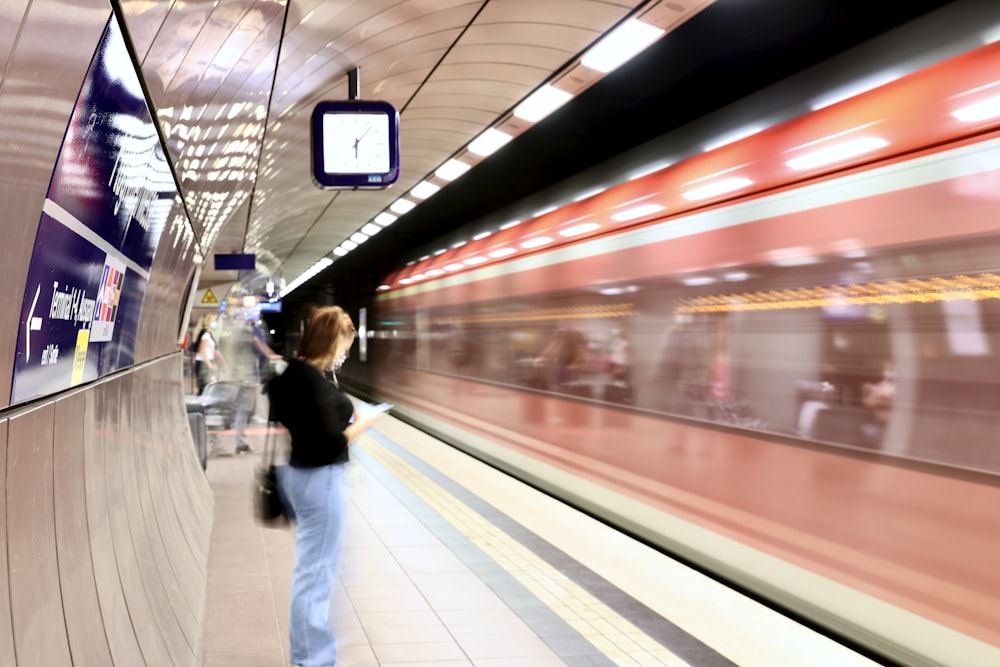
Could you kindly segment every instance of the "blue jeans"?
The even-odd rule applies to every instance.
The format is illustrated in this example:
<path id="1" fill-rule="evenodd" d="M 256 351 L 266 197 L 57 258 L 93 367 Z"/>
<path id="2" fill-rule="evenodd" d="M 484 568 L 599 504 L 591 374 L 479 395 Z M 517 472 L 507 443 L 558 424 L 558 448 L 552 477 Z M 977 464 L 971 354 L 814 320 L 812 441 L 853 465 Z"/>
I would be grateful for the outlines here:
<path id="1" fill-rule="evenodd" d="M 341 551 L 346 501 L 343 464 L 336 464 L 315 468 L 299 468 L 283 465 L 277 468 L 278 485 L 290 517 L 297 525 L 295 566 L 292 577 L 290 596 L 290 655 L 292 663 L 306 667 L 325 667 L 336 662 L 337 646 L 330 621 L 331 594 Z"/>

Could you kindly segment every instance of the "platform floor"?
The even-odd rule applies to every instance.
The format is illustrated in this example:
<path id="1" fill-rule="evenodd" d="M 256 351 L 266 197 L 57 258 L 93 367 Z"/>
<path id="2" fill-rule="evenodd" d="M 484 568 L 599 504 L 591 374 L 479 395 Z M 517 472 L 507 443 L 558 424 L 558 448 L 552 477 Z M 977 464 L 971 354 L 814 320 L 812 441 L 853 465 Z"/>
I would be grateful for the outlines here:
<path id="1" fill-rule="evenodd" d="M 877 664 L 798 624 L 388 415 L 353 446 L 349 472 L 351 505 L 341 569 L 331 613 L 344 667 L 533 667 L 623 665 L 806 667 L 851 667 Z M 251 512 L 251 476 L 263 442 L 264 426 L 254 426 L 248 432 L 254 453 L 209 458 L 207 473 L 216 501 L 210 553 L 202 667 L 280 667 L 289 665 L 287 621 L 290 576 L 294 558 L 292 529 L 261 528 Z M 222 435 L 222 444 L 231 449 L 231 436 Z"/>

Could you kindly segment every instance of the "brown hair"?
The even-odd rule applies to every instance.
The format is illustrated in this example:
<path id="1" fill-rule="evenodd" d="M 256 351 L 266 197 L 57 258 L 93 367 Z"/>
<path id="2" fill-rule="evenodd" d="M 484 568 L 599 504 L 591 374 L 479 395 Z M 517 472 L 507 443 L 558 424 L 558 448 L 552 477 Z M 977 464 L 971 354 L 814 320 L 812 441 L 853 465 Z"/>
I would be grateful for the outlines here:
<path id="1" fill-rule="evenodd" d="M 300 359 L 315 361 L 332 361 L 337 353 L 337 343 L 342 340 L 351 340 L 355 334 L 355 328 L 350 318 L 344 310 L 338 306 L 316 307 L 312 312 L 297 347 L 297 355 Z"/>

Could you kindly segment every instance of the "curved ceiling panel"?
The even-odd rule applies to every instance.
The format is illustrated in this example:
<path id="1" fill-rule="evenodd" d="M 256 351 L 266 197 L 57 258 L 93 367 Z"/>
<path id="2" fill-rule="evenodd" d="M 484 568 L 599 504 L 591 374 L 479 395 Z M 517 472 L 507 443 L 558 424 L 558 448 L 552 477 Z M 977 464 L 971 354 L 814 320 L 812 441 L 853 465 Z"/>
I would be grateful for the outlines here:
<path id="1" fill-rule="evenodd" d="M 523 98 L 579 57 L 581 52 L 626 17 L 663 3 L 580 0 L 489 0 L 476 2 L 440 0 L 303 0 L 202 0 L 169 3 L 123 0 L 119 4 L 141 64 L 203 255 L 245 251 L 273 257 L 279 273 L 289 281 L 354 233 L 510 111 Z M 332 192 L 316 189 L 310 177 L 310 115 L 317 101 L 350 97 L 347 71 L 360 67 L 360 98 L 387 100 L 401 112 L 401 174 L 396 184 L 388 190 Z M 201 275 L 202 287 L 235 279 L 235 274 L 213 271 L 209 261 Z M 697 12 L 704 3 L 692 1 L 680 14 Z"/>

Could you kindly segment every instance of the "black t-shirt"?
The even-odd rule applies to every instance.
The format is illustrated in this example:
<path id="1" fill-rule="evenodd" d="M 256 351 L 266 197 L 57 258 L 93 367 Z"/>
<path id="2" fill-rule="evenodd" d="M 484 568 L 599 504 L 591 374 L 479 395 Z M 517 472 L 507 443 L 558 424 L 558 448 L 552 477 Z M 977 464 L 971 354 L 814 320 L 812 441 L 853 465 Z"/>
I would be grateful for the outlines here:
<path id="1" fill-rule="evenodd" d="M 283 373 L 270 381 L 267 386 L 271 419 L 279 422 L 287 428 L 291 437 L 291 453 L 289 462 L 292 466 L 310 468 L 348 461 L 348 443 L 343 432 L 347 427 L 354 412 L 353 404 L 348 396 L 326 378 L 312 365 L 293 358 Z"/>

